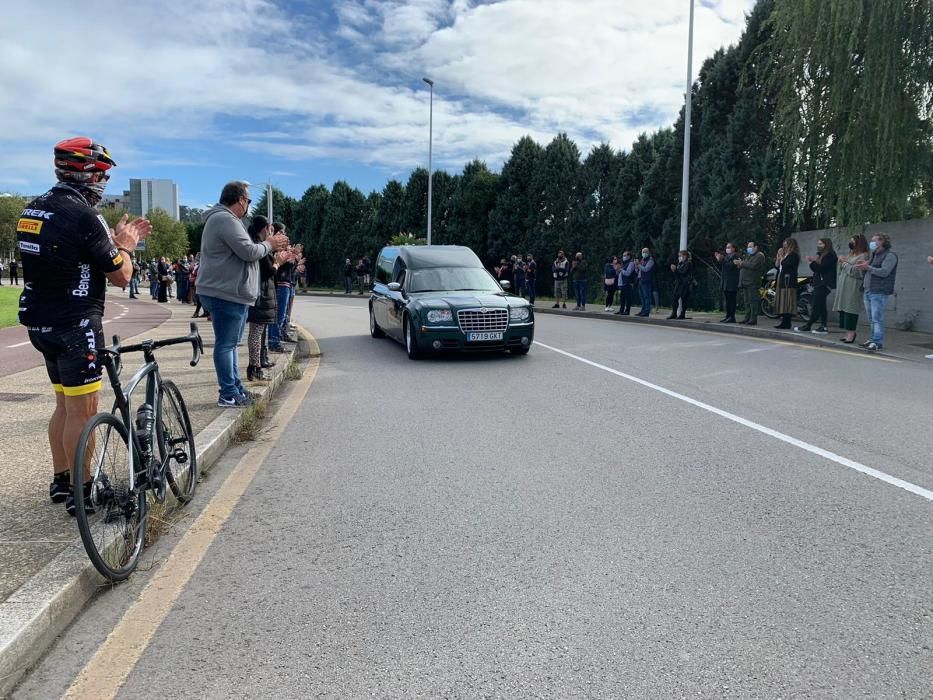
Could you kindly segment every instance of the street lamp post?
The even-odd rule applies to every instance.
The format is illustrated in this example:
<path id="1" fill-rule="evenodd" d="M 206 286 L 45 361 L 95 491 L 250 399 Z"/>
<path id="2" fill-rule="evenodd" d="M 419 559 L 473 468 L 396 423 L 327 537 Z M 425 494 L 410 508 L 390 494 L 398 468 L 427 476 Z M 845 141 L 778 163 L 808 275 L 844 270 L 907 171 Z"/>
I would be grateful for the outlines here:
<path id="1" fill-rule="evenodd" d="M 427 245 L 431 245 L 432 221 L 432 196 L 433 192 L 432 183 L 433 179 L 432 174 L 432 151 L 433 129 L 433 87 L 434 83 L 431 79 L 424 77 L 423 81 L 430 86 L 429 119 L 429 146 L 428 191 L 427 228 Z"/>
<path id="2" fill-rule="evenodd" d="M 688 43 L 687 72 L 686 93 L 685 93 L 684 146 L 682 182 L 681 221 L 680 232 L 680 250 L 687 250 L 687 229 L 689 182 L 690 148 L 692 95 L 692 61 L 694 14 L 694 0 L 690 0 Z"/>

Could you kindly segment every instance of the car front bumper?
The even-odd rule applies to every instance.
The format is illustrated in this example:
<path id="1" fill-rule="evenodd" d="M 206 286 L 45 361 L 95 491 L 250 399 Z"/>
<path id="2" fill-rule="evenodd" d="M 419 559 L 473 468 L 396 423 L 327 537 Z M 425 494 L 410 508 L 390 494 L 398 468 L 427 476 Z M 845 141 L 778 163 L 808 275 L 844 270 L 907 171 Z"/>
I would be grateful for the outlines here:
<path id="1" fill-rule="evenodd" d="M 534 338 L 534 322 L 529 323 L 512 324 L 504 331 L 502 340 L 477 342 L 467 342 L 465 333 L 457 326 L 442 326 L 422 325 L 419 329 L 419 348 L 425 351 L 444 351 L 477 352 L 501 351 L 512 348 L 530 347 Z"/>

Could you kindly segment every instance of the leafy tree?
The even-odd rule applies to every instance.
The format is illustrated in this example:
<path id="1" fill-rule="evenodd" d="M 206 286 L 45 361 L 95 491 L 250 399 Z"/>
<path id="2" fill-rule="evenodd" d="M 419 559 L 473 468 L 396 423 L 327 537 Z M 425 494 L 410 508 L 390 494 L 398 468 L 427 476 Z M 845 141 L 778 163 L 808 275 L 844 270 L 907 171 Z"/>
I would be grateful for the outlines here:
<path id="1" fill-rule="evenodd" d="M 200 251 L 203 232 L 205 224 L 202 220 L 201 222 L 184 222 L 188 243 L 188 250 L 192 253 L 196 253 Z"/>
<path id="2" fill-rule="evenodd" d="M 158 258 L 164 256 L 173 260 L 189 252 L 187 231 L 184 223 L 172 219 L 166 211 L 158 208 L 151 210 L 147 216 L 152 225 L 152 231 L 146 242 L 146 248 L 142 256 L 146 258 Z"/>
<path id="3" fill-rule="evenodd" d="M 489 170 L 484 162 L 475 160 L 466 165 L 461 175 L 456 178 L 456 185 L 451 197 L 448 217 L 443 238 L 438 239 L 439 243 L 463 245 L 481 253 L 487 250 L 489 219 L 496 202 L 497 176 Z"/>
<path id="4" fill-rule="evenodd" d="M 330 192 L 325 185 L 314 185 L 306 190 L 300 199 L 294 204 L 293 211 L 295 233 L 290 232 L 290 237 L 297 242 L 301 242 L 308 251 L 313 250 L 320 237 Z"/>
<path id="5" fill-rule="evenodd" d="M 500 257 L 518 249 L 527 251 L 534 238 L 533 234 L 541 204 L 540 194 L 536 188 L 542 180 L 536 173 L 543 164 L 544 149 L 528 136 L 524 136 L 513 147 L 509 160 L 504 164 L 497 182 L 496 204 L 491 214 L 486 251 L 475 251 L 489 261 L 498 261 Z"/>
<path id="6" fill-rule="evenodd" d="M 374 226 L 374 238 L 379 240 L 383 244 L 389 241 L 403 230 L 403 223 L 405 199 L 405 188 L 398 180 L 392 179 L 383 188 Z"/>
<path id="7" fill-rule="evenodd" d="M 933 40 L 933 3 L 929 0 L 878 0 L 855 2 L 848 0 L 784 0 L 775 3 L 770 19 L 773 29 L 769 49 L 775 56 L 769 82 L 779 100 L 774 122 L 775 136 L 785 154 L 785 185 L 792 198 L 793 215 L 800 225 L 808 227 L 827 222 L 855 225 L 903 216 L 911 194 L 931 175 L 922 169 L 933 138 Z"/>
<path id="8" fill-rule="evenodd" d="M 0 196 L 0 256 L 6 258 L 16 249 L 16 225 L 27 202 L 25 198 L 19 196 L 12 195 L 8 196 Z"/>
<path id="9" fill-rule="evenodd" d="M 294 241 L 300 232 L 295 231 L 294 209 L 295 201 L 276 187 L 272 187 L 273 221 L 284 223 L 288 234 Z M 267 216 L 268 208 L 268 190 L 263 186 L 261 196 L 251 206 L 251 213 Z M 255 192 L 251 195 L 255 197 Z"/>

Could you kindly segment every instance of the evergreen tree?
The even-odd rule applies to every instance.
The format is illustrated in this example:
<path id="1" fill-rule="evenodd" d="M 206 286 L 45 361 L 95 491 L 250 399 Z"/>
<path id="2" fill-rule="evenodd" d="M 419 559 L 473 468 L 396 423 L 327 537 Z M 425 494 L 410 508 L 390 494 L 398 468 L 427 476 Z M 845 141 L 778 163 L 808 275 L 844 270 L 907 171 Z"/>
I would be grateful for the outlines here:
<path id="1" fill-rule="evenodd" d="M 491 214 L 486 251 L 475 251 L 488 262 L 496 261 L 516 250 L 528 251 L 534 240 L 534 230 L 541 203 L 540 192 L 535 188 L 541 183 L 537 172 L 543 166 L 544 149 L 528 136 L 524 136 L 513 147 L 509 160 L 504 164 L 497 182 L 496 204 Z"/>
<path id="2" fill-rule="evenodd" d="M 496 201 L 497 176 L 489 170 L 484 162 L 475 160 L 466 165 L 461 175 L 456 178 L 456 186 L 451 199 L 449 215 L 442 242 L 467 246 L 480 254 L 487 250 L 489 218 Z"/>

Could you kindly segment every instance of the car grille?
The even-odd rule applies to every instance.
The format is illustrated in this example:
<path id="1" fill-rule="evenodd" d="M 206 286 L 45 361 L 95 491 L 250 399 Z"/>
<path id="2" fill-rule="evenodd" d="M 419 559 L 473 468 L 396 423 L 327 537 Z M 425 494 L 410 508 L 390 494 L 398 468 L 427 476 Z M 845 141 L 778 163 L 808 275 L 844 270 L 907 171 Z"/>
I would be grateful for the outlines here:
<path id="1" fill-rule="evenodd" d="M 458 319 L 462 332 L 505 331 L 508 326 L 508 309 L 488 309 L 486 313 L 476 310 L 464 310 L 458 311 Z"/>

